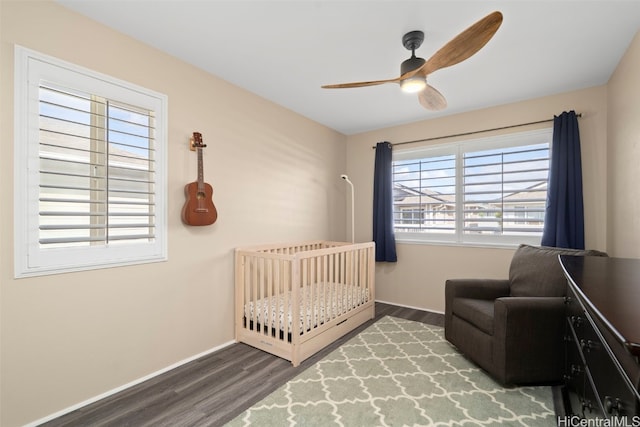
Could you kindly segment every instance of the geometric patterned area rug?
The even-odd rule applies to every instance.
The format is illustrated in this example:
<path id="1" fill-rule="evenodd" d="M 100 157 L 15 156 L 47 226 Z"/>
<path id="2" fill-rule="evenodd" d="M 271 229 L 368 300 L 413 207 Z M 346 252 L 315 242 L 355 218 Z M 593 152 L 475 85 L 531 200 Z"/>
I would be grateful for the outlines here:
<path id="1" fill-rule="evenodd" d="M 443 328 L 388 316 L 379 320 L 310 367 L 230 422 L 229 426 L 427 426 L 555 426 L 556 422 L 551 387 L 503 387 L 459 353 L 443 336 Z"/>

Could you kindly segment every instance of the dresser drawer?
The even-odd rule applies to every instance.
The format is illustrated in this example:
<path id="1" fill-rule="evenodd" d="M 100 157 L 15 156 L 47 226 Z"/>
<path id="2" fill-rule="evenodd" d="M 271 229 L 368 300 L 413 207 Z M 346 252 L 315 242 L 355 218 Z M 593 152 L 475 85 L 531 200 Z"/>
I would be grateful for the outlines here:
<path id="1" fill-rule="evenodd" d="M 613 355 L 604 340 L 599 337 L 590 321 L 584 329 L 583 337 L 579 341 L 580 348 L 593 381 L 596 392 L 601 403 L 605 415 L 633 415 L 636 410 L 636 394 L 626 376 L 621 370 Z"/>
<path id="2" fill-rule="evenodd" d="M 568 324 L 565 339 L 565 368 L 563 377 L 568 393 L 567 397 L 569 406 L 566 410 L 568 414 L 583 417 L 583 406 L 586 388 L 590 387 L 586 376 L 585 365 L 575 340 L 575 335 L 570 324 Z"/>

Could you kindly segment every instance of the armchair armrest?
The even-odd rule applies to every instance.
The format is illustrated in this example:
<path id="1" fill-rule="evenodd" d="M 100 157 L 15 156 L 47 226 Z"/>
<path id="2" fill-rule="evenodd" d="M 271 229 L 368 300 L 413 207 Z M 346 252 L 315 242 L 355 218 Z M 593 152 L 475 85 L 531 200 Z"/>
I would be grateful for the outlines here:
<path id="1" fill-rule="evenodd" d="M 563 362 L 562 351 L 565 316 L 565 308 L 564 297 L 510 297 L 496 299 L 494 307 L 494 357 L 497 361 L 497 366 L 505 366 L 504 383 L 520 383 L 520 376 L 531 381 L 534 377 L 540 382 L 552 382 L 560 380 Z"/>
<path id="2" fill-rule="evenodd" d="M 454 298 L 467 298 L 491 300 L 509 295 L 509 281 L 505 279 L 450 279 L 445 281 L 445 335 L 448 340 L 451 340 L 450 332 L 452 324 L 453 315 L 452 310 Z"/>
<path id="3" fill-rule="evenodd" d="M 507 279 L 450 279 L 445 281 L 445 299 L 449 301 L 453 298 L 494 299 L 510 295 L 509 282 Z"/>

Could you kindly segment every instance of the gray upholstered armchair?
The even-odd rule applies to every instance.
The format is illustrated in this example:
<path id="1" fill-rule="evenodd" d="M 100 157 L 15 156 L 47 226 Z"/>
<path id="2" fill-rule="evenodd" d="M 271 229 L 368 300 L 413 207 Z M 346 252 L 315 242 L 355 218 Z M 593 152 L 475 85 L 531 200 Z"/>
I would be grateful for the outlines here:
<path id="1" fill-rule="evenodd" d="M 445 337 L 465 355 L 503 384 L 547 383 L 560 381 L 564 362 L 563 341 L 565 310 L 564 299 L 567 283 L 558 260 L 558 255 L 588 255 L 607 256 L 602 252 L 552 248 L 520 245 L 511 261 L 508 279 L 461 279 L 447 280 L 445 287 Z"/>

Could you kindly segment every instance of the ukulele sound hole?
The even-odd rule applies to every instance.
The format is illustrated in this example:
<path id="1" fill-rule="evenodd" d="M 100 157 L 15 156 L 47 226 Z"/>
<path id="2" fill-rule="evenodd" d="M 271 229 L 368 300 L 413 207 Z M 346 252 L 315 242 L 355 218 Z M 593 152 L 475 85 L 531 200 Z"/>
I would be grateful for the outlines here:
<path id="1" fill-rule="evenodd" d="M 195 210 L 196 213 L 207 213 L 208 211 L 207 207 L 203 207 L 201 204 L 202 202 L 206 197 L 205 193 L 200 191 L 196 193 L 196 198 L 198 201 L 198 206 Z"/>

